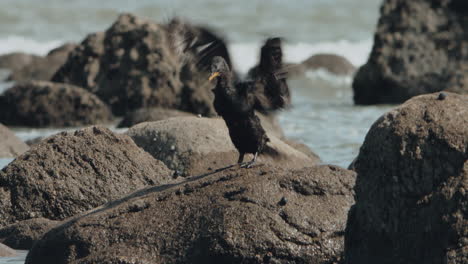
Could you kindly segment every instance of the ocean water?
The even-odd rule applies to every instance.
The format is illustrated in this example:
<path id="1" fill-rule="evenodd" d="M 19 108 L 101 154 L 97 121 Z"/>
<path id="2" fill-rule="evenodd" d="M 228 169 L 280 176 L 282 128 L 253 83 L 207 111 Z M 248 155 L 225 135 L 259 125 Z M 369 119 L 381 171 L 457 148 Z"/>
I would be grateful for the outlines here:
<path id="1" fill-rule="evenodd" d="M 73 1 L 61 0 L 1 0 L 0 5 L 0 54 L 19 51 L 43 55 L 64 42 L 80 42 L 88 33 L 106 30 L 121 12 L 129 12 L 161 22 L 166 22 L 173 16 L 183 17 L 195 23 L 206 25 L 218 31 L 229 41 L 229 46 L 234 63 L 238 70 L 244 73 L 258 61 L 259 48 L 266 37 L 280 36 L 285 39 L 284 50 L 285 62 L 299 62 L 317 53 L 332 53 L 344 56 L 356 66 L 365 64 L 372 45 L 373 33 L 378 17 L 378 11 L 382 0 L 241 0 L 237 1 L 213 0 L 184 1 L 180 0 L 148 0 L 130 1 L 124 0 L 102 1 L 80 0 Z M 279 120 L 287 136 L 305 143 L 322 158 L 323 162 L 347 167 L 356 156 L 367 132 L 372 123 L 393 106 L 354 106 L 352 101 L 351 76 L 335 76 L 322 70 L 308 72 L 305 77 L 288 81 L 292 92 L 293 108 L 279 114 Z M 24 140 L 58 133 L 64 129 L 38 129 L 14 128 L 15 133 Z M 0 259 L 0 263 L 24 263 L 24 254 L 18 259 Z M 0 82 L 0 93 L 9 88 L 13 83 Z M 0 159 L 0 168 L 11 162 L 11 159 Z M 0 81 L 7 75 L 7 71 L 0 69 Z"/>

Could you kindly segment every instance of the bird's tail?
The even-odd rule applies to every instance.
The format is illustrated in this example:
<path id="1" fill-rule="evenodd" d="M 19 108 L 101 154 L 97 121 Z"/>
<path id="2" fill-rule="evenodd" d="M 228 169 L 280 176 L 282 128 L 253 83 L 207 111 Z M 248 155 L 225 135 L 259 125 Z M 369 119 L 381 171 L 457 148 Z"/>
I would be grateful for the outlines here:
<path id="1" fill-rule="evenodd" d="M 278 157 L 280 156 L 280 152 L 272 146 L 270 145 L 272 144 L 267 144 L 272 141 L 268 138 L 266 138 L 266 141 L 264 147 L 262 151 L 262 154 L 268 155 L 274 157 Z"/>

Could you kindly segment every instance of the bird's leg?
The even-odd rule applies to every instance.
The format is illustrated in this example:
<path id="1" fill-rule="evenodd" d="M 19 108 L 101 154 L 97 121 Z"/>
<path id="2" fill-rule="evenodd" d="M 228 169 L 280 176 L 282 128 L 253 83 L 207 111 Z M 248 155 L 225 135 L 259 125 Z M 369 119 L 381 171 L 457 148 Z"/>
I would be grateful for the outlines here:
<path id="1" fill-rule="evenodd" d="M 244 157 L 245 153 L 241 152 L 242 153 L 239 153 L 238 163 L 237 161 L 238 164 L 242 164 Z"/>
<path id="2" fill-rule="evenodd" d="M 258 155 L 258 153 L 257 151 L 254 155 L 253 159 L 250 161 L 246 163 L 241 166 L 243 168 L 251 168 L 254 163 L 255 163 Z"/>

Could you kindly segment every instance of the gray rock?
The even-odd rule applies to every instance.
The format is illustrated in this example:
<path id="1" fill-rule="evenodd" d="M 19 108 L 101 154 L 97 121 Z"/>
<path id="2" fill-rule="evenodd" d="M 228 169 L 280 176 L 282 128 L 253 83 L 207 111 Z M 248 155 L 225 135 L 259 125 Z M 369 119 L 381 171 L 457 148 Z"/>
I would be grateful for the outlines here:
<path id="1" fill-rule="evenodd" d="M 212 103 L 213 97 L 211 92 L 212 86 L 208 81 L 207 69 L 199 65 L 200 59 L 195 49 L 201 45 L 216 41 L 216 47 L 225 47 L 224 42 L 206 30 L 180 22 L 174 21 L 166 26 L 129 14 L 122 14 L 108 30 L 89 35 L 71 54 L 66 62 L 57 72 L 52 79 L 52 81 L 69 83 L 83 87 L 94 93 L 111 106 L 113 113 L 120 116 L 140 108 L 160 107 L 180 110 L 206 116 L 214 114 Z M 208 60 L 217 53 L 210 53 L 202 59 Z"/>
<path id="2" fill-rule="evenodd" d="M 112 119 L 112 115 L 110 109 L 98 97 L 82 88 L 66 84 L 43 81 L 30 81 L 32 82 L 21 83 L 9 89 L 0 96 L 0 122 L 13 126 L 48 127 L 52 126 L 56 127 L 79 126 L 95 124 L 109 123 Z"/>
<path id="3" fill-rule="evenodd" d="M 43 57 L 36 57 L 24 66 L 20 68 L 12 69 L 12 72 L 6 80 L 11 81 L 21 82 L 33 80 L 40 80 L 49 81 L 58 69 L 64 64 L 67 59 L 69 54 L 77 45 L 75 44 L 67 43 L 51 51 L 47 56 Z"/>
<path id="4" fill-rule="evenodd" d="M 459 95 L 447 92 L 445 100 L 438 100 L 439 93 L 415 97 L 399 107 L 385 114 L 374 123 L 367 135 L 358 157 L 353 163 L 353 168 L 357 173 L 355 190 L 356 194 L 356 203 L 350 211 L 347 225 L 345 258 L 349 264 L 360 263 L 423 263 L 427 264 L 438 263 L 456 264 L 467 263 L 468 255 L 468 95 Z"/>
<path id="5" fill-rule="evenodd" d="M 42 217 L 54 220 L 61 220 L 123 196 L 135 190 L 148 186 L 167 183 L 172 181 L 172 172 L 162 163 L 135 145 L 131 138 L 124 135 L 115 134 L 106 128 L 94 127 L 89 127 L 72 132 L 65 132 L 49 137 L 16 159 L 0 172 L 0 227 L 23 220 Z"/>
<path id="6" fill-rule="evenodd" d="M 312 70 L 323 69 L 327 71 L 336 75 L 350 75 L 355 74 L 356 68 L 349 60 L 342 56 L 334 54 L 315 54 L 310 57 L 302 62 L 302 64 L 306 70 Z"/>
<path id="7" fill-rule="evenodd" d="M 35 242 L 39 240 L 43 235 L 51 229 L 57 226 L 61 221 L 55 221 L 43 218 L 34 218 L 6 226 L 0 229 L 0 242 L 12 248 L 23 250 L 29 250 Z"/>
<path id="8" fill-rule="evenodd" d="M 16 157 L 27 151 L 29 149 L 28 145 L 23 142 L 11 131 L 6 127 L 0 123 L 0 158 L 11 158 Z"/>
<path id="9" fill-rule="evenodd" d="M 343 248 L 343 236 L 347 212 L 353 200 L 354 173 L 334 166 L 320 166 L 293 171 L 284 170 L 268 166 L 259 166 L 249 169 L 233 169 L 196 179 L 190 179 L 177 185 L 157 187 L 136 192 L 126 198 L 113 202 L 77 217 L 50 231 L 30 250 L 26 264 L 48 263 L 231 263 L 336 263 L 340 258 Z M 279 204 L 286 198 L 287 204 Z"/>
<path id="10" fill-rule="evenodd" d="M 1 243 L 0 244 L 0 257 L 13 257 L 17 255 L 16 251 Z"/>
<path id="11" fill-rule="evenodd" d="M 287 139 L 283 138 L 282 140 L 287 144 L 293 148 L 303 153 L 312 159 L 316 160 L 320 160 L 320 157 L 315 153 L 305 144 L 291 139 Z"/>
<path id="12" fill-rule="evenodd" d="M 155 108 L 144 108 L 136 110 L 126 114 L 122 121 L 118 125 L 119 128 L 126 127 L 130 127 L 140 123 L 154 121 L 158 121 L 174 117 L 189 116 L 194 116 L 194 114 L 173 109 L 168 109 L 153 107 Z"/>
<path id="13" fill-rule="evenodd" d="M 232 143 L 226 125 L 222 119 L 187 117 L 179 117 L 156 122 L 141 123 L 129 129 L 126 133 L 134 140 L 136 144 L 144 149 L 157 159 L 163 161 L 169 168 L 179 172 L 179 174 L 184 176 L 201 174 L 237 163 L 238 156 L 238 152 Z M 300 168 L 313 166 L 321 161 L 317 158 L 310 158 L 305 154 L 293 148 L 271 134 L 268 135 L 271 141 L 268 145 L 275 150 L 274 154 L 267 150 L 264 154 L 259 156 L 258 163 L 263 163 L 273 165 L 283 166 L 287 168 Z M 245 161 L 252 159 L 253 155 L 249 154 L 245 156 Z"/>
<path id="14" fill-rule="evenodd" d="M 358 70 L 353 82 L 354 100 L 356 104 L 375 104 L 402 103 L 413 96 L 445 90 L 460 93 L 468 93 L 468 79 L 466 75 L 468 68 L 468 21 L 465 17 L 468 13 L 468 6 L 464 0 L 445 0 L 441 1 L 425 0 L 410 1 L 392 0 L 385 0 L 381 8 L 379 20 L 374 38 L 374 44 L 368 62 Z"/>

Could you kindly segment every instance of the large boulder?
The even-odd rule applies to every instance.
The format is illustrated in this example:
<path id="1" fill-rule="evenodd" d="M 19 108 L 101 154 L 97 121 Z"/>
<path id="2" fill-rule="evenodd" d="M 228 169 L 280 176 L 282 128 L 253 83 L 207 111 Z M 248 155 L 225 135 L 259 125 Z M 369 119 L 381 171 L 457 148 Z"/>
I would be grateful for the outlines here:
<path id="1" fill-rule="evenodd" d="M 327 71 L 336 75 L 352 75 L 356 70 L 356 68 L 349 60 L 342 56 L 333 54 L 322 53 L 324 54 L 315 54 L 310 57 L 302 62 L 305 70 L 314 70 L 323 69 Z"/>
<path id="2" fill-rule="evenodd" d="M 128 136 L 115 134 L 106 128 L 94 127 L 90 127 L 72 132 L 64 132 L 48 138 L 35 146 L 12 162 L 0 172 L 0 226 L 32 218 L 44 217 L 53 220 L 60 220 L 93 208 L 140 188 L 157 184 L 163 184 L 172 181 L 172 172 L 161 162 L 157 160 L 137 146 Z"/>
<path id="3" fill-rule="evenodd" d="M 353 201 L 354 172 L 331 166 L 320 166 L 293 171 L 289 171 L 269 166 L 258 165 L 250 169 L 234 169 L 195 179 L 190 179 L 175 186 L 158 187 L 134 193 L 124 199 L 113 202 L 77 217 L 48 232 L 33 246 L 27 258 L 26 264 L 48 263 L 227 263 L 337 263 L 343 251 L 343 235 L 348 210 Z"/>
<path id="4" fill-rule="evenodd" d="M 179 110 L 155 107 L 153 108 L 146 108 L 138 109 L 134 111 L 127 113 L 117 127 L 121 128 L 134 126 L 134 125 L 145 122 L 158 121 L 174 117 L 190 116 L 194 116 L 194 114 L 188 112 L 184 112 Z"/>
<path id="5" fill-rule="evenodd" d="M 410 98 L 417 95 L 445 90 L 461 93 L 468 93 L 468 79 L 466 75 L 468 68 L 468 21 L 465 17 L 468 13 L 468 4 L 463 0 L 414 0 L 410 1 L 396 0 L 385 0 L 381 8 L 381 13 L 374 39 L 374 44 L 368 62 L 358 70 L 353 83 L 354 97 L 355 104 L 401 103 Z"/>
<path id="6" fill-rule="evenodd" d="M 16 157 L 25 152 L 29 149 L 28 145 L 19 139 L 15 134 L 6 127 L 0 123 L 0 158 L 11 158 Z"/>
<path id="7" fill-rule="evenodd" d="M 9 89 L 0 96 L 0 122 L 13 126 L 47 127 L 52 126 L 58 127 L 77 126 L 104 123 L 109 123 L 112 119 L 112 115 L 110 109 L 98 97 L 82 88 L 67 84 L 42 81 L 31 81 L 24 83 L 20 83 Z"/>
<path id="8" fill-rule="evenodd" d="M 428 264 L 435 263 L 460 264 L 468 262 L 468 96 L 447 93 L 442 95 L 432 94 L 415 97 L 399 107 L 387 113 L 374 123 L 367 135 L 358 157 L 354 162 L 354 169 L 357 173 L 356 188 L 356 202 L 349 214 L 346 233 L 346 259 L 348 264 L 367 263 L 423 263 Z"/>
<path id="9" fill-rule="evenodd" d="M 25 220 L 17 223 L 6 226 L 0 229 L 0 242 L 12 248 L 22 250 L 29 250 L 35 242 L 39 240 L 42 236 L 44 234 L 61 223 L 60 221 L 55 221 L 43 218 L 35 218 L 33 219 Z"/>
<path id="10" fill-rule="evenodd" d="M 183 176 L 194 175 L 204 173 L 237 163 L 238 156 L 238 152 L 231 141 L 227 127 L 223 119 L 217 118 L 179 117 L 155 122 L 148 122 L 139 124 L 129 129 L 126 133 L 134 140 L 136 144 L 144 149 L 151 154 L 157 159 L 163 161 L 169 168 L 174 170 Z M 301 168 L 315 165 L 321 161 L 317 158 L 311 158 L 305 154 L 293 148 L 270 133 L 267 133 L 271 141 L 268 144 L 269 148 L 266 149 L 264 154 L 259 156 L 258 163 L 264 163 L 272 165 L 280 165 L 289 168 Z M 249 154 L 245 156 L 245 161 L 251 160 L 253 155 Z M 274 151 L 269 151 L 269 149 L 274 149 Z"/>
<path id="11" fill-rule="evenodd" d="M 209 44 L 215 40 L 206 37 L 201 33 L 209 31 L 175 21 L 171 24 L 161 25 L 149 20 L 143 19 L 130 14 L 122 14 L 108 30 L 89 35 L 71 54 L 66 62 L 53 77 L 53 81 L 69 83 L 83 87 L 96 94 L 103 100 L 110 105 L 114 114 L 121 115 L 140 108 L 157 107 L 170 108 L 205 115 L 214 115 L 212 103 L 213 97 L 211 91 L 211 86 L 207 80 L 208 76 L 207 69 L 198 70 L 199 57 L 196 49 L 203 44 Z M 224 42 L 219 38 L 213 37 L 216 41 L 216 47 L 225 47 Z M 210 59 L 214 54 L 208 53 L 203 59 Z"/>
<path id="12" fill-rule="evenodd" d="M 117 126 L 119 128 L 130 127 L 140 123 L 147 122 L 159 121 L 170 118 L 175 117 L 180 117 L 195 116 L 191 113 L 173 109 L 168 109 L 155 107 L 153 108 L 144 108 L 140 109 L 127 113 L 121 121 Z M 274 114 L 266 115 L 257 112 L 256 114 L 259 118 L 264 129 L 279 138 L 284 138 L 284 133 L 275 115 Z M 26 142 L 28 145 L 30 144 Z"/>
<path id="13" fill-rule="evenodd" d="M 42 80 L 49 81 L 58 69 L 64 64 L 67 59 L 69 54 L 77 45 L 71 43 L 67 43 L 63 45 L 50 51 L 48 55 L 44 57 L 34 57 L 34 59 L 20 68 L 12 69 L 12 72 L 6 80 L 12 81 L 21 82 L 33 80 Z"/>

